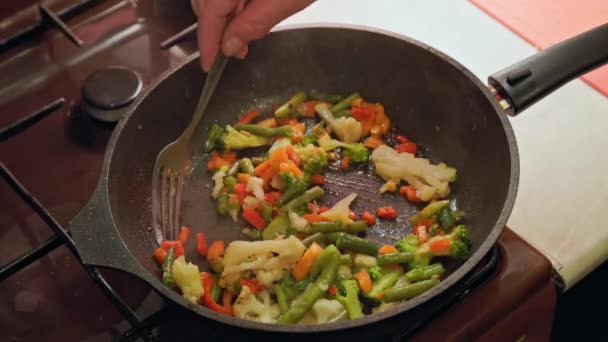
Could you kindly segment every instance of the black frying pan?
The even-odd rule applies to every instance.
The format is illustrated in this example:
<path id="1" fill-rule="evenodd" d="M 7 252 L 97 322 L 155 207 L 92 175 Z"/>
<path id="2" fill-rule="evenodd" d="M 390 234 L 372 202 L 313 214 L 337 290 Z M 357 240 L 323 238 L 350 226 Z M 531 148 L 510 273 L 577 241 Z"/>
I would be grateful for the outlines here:
<path id="1" fill-rule="evenodd" d="M 465 213 L 472 232 L 473 256 L 462 265 L 448 265 L 448 275 L 438 286 L 394 309 L 356 320 L 315 326 L 269 325 L 220 315 L 202 306 L 192 305 L 161 283 L 159 267 L 152 257 L 157 242 L 151 227 L 151 174 L 156 156 L 165 145 L 176 138 L 189 122 L 204 81 L 196 56 L 192 56 L 181 66 L 165 74 L 118 124 L 108 145 L 100 181 L 92 199 L 70 224 L 71 231 L 84 263 L 120 269 L 140 277 L 170 300 L 228 328 L 245 328 L 252 332 L 281 333 L 332 333 L 373 326 L 379 334 L 383 322 L 398 321 L 400 316 L 434 299 L 462 279 L 492 247 L 506 223 L 515 199 L 519 175 L 518 153 L 514 135 L 505 112 L 489 89 L 467 69 L 441 52 L 404 36 L 368 28 L 324 25 L 282 29 L 253 44 L 245 61 L 230 61 L 203 120 L 203 128 L 197 133 L 202 152 L 205 130 L 213 123 L 232 123 L 245 111 L 255 106 L 269 108 L 297 91 L 314 89 L 325 92 L 345 94 L 358 91 L 366 100 L 382 102 L 394 125 L 419 144 L 424 154 L 434 162 L 442 161 L 458 169 L 459 177 L 451 197 Z M 489 82 L 511 105 L 507 112 L 516 114 L 573 78 L 608 61 L 608 24 L 539 53 L 494 75 Z M 401 215 L 396 222 L 383 222 L 373 227 L 367 236 L 380 242 L 394 241 L 411 231 L 406 219 L 418 208 L 397 196 L 379 196 L 378 189 L 383 182 L 364 168 L 343 172 L 333 169 L 328 172 L 324 201 L 330 205 L 352 191 L 360 194 L 354 205 L 354 211 L 372 210 L 381 204 L 395 206 Z M 210 196 L 210 176 L 203 166 L 195 170 L 185 186 L 181 221 L 194 231 L 205 231 L 209 239 L 246 239 L 240 232 L 243 226 L 217 214 Z M 187 248 L 189 258 L 203 266 L 191 243 Z"/>

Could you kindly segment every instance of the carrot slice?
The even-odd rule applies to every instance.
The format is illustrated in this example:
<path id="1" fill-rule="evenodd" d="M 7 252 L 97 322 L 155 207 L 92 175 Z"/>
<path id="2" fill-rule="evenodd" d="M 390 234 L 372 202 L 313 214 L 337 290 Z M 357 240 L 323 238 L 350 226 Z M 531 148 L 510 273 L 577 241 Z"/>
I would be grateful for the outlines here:
<path id="1" fill-rule="evenodd" d="M 183 244 L 185 243 L 191 232 L 189 228 L 185 226 L 182 226 L 178 235 L 178 239 L 177 240 L 181 242 Z"/>
<path id="2" fill-rule="evenodd" d="M 154 255 L 154 256 L 159 263 L 162 264 L 164 261 L 166 257 L 167 251 L 161 247 L 159 247 L 155 250 Z"/>
<path id="3" fill-rule="evenodd" d="M 305 278 L 309 273 L 312 266 L 318 255 L 322 252 L 322 248 L 317 244 L 313 243 L 305 252 L 295 265 L 292 271 L 292 274 L 295 279 L 299 281 Z"/>
<path id="4" fill-rule="evenodd" d="M 386 254 L 391 254 L 400 252 L 394 247 L 394 246 L 385 244 L 380 248 L 378 252 L 383 255 Z"/>
<path id="5" fill-rule="evenodd" d="M 211 243 L 207 252 L 207 256 L 208 260 L 213 260 L 217 259 L 223 255 L 225 250 L 225 245 L 223 240 L 216 240 Z"/>
<path id="6" fill-rule="evenodd" d="M 256 118 L 260 115 L 260 109 L 255 108 L 247 112 L 241 117 L 238 119 L 237 124 L 248 124 L 250 123 Z"/>
<path id="7" fill-rule="evenodd" d="M 247 184 L 251 176 L 249 174 L 245 173 L 238 173 L 237 176 L 237 182 L 243 184 Z"/>
<path id="8" fill-rule="evenodd" d="M 302 216 L 306 221 L 310 223 L 315 222 L 325 222 L 330 220 L 326 217 L 318 214 L 306 214 Z"/>
<path id="9" fill-rule="evenodd" d="M 360 287 L 363 292 L 368 293 L 372 291 L 372 283 L 371 278 L 368 273 L 365 269 L 362 269 L 354 275 L 354 277 L 358 282 Z"/>
<path id="10" fill-rule="evenodd" d="M 313 185 L 324 185 L 324 181 L 325 179 L 323 175 L 321 174 L 313 174 L 311 178 L 311 181 Z"/>

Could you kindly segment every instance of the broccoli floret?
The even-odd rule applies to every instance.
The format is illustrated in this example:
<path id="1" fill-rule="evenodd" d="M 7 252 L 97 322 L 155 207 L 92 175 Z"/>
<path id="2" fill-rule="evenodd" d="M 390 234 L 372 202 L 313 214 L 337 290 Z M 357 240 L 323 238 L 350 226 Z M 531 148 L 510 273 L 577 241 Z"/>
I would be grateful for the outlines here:
<path id="1" fill-rule="evenodd" d="M 302 162 L 304 171 L 312 174 L 317 173 L 321 173 L 323 168 L 328 165 L 327 154 L 324 150 L 311 144 L 310 144 L 303 147 L 298 145 L 294 146 L 294 150 L 300 158 Z"/>
<path id="2" fill-rule="evenodd" d="M 415 253 L 414 259 L 407 263 L 410 269 L 415 269 L 420 267 L 427 266 L 430 262 L 431 257 L 428 255 L 416 253 L 417 252 L 419 248 L 418 240 L 416 236 L 412 234 L 407 235 L 407 236 L 396 242 L 395 247 L 401 252 L 410 252 Z"/>
<path id="3" fill-rule="evenodd" d="M 296 297 L 304 291 L 310 283 L 310 279 L 306 278 L 302 280 L 297 281 L 292 277 L 290 273 L 286 273 L 283 278 L 279 281 L 278 285 L 281 286 L 288 300 L 290 301 Z"/>
<path id="4" fill-rule="evenodd" d="M 303 139 L 300 143 L 299 145 L 303 147 L 309 145 L 316 145 L 317 143 L 317 137 L 311 134 L 306 134 Z"/>
<path id="5" fill-rule="evenodd" d="M 326 122 L 328 127 L 333 131 L 340 141 L 347 143 L 353 143 L 360 140 L 362 134 L 362 124 L 352 117 L 346 118 L 344 117 L 336 118 L 331 111 L 327 103 L 320 103 L 315 106 L 315 110 L 319 116 Z"/>
<path id="6" fill-rule="evenodd" d="M 395 243 L 395 247 L 401 252 L 416 252 L 419 246 L 418 241 L 416 236 L 412 234 L 410 234 Z"/>
<path id="7" fill-rule="evenodd" d="M 470 239 L 470 233 L 465 225 L 458 225 L 449 235 L 437 236 L 430 239 L 427 242 L 420 246 L 416 253 L 421 257 L 426 256 L 430 257 L 435 256 L 449 256 L 461 261 L 467 260 L 470 255 L 471 240 Z M 429 246 L 443 240 L 447 240 L 451 243 L 446 244 L 447 248 L 438 249 L 434 249 Z"/>
<path id="8" fill-rule="evenodd" d="M 374 266 L 368 269 L 368 274 L 370 275 L 371 279 L 375 281 L 377 279 L 382 276 L 382 268 L 379 266 Z"/>
<path id="9" fill-rule="evenodd" d="M 229 125 L 226 125 L 225 129 L 225 133 L 222 139 L 225 150 L 239 150 L 247 148 L 257 147 L 269 144 L 271 140 L 267 138 L 239 132 Z"/>
<path id="10" fill-rule="evenodd" d="M 359 287 L 356 280 L 350 279 L 343 279 L 338 282 L 337 286 L 339 290 L 339 294 L 336 295 L 336 299 L 345 307 L 350 319 L 354 319 L 359 318 L 363 316 L 362 307 L 361 303 L 358 297 L 359 291 Z"/>
<path id="11" fill-rule="evenodd" d="M 367 162 L 369 158 L 369 150 L 361 143 L 344 143 L 340 141 L 325 137 L 318 140 L 319 145 L 323 150 L 328 151 L 334 150 L 338 147 L 342 147 L 344 155 L 349 157 L 351 161 L 356 163 Z"/>
<path id="12" fill-rule="evenodd" d="M 283 189 L 284 191 L 292 187 L 298 180 L 298 178 L 290 172 L 282 172 L 284 173 L 280 173 L 280 175 L 283 181 Z"/>

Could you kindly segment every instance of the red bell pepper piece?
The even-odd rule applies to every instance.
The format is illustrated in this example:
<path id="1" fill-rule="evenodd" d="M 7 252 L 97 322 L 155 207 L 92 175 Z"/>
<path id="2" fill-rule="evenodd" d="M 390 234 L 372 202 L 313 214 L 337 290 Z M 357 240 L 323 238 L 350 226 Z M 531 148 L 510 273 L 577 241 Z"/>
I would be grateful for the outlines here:
<path id="1" fill-rule="evenodd" d="M 297 165 L 299 166 L 301 162 L 301 159 L 292 146 L 288 146 L 286 149 L 287 155 L 288 155 L 288 159 L 292 161 Z"/>
<path id="2" fill-rule="evenodd" d="M 368 226 L 370 226 L 376 223 L 376 219 L 369 211 L 365 211 L 361 216 L 361 219 L 366 222 L 367 222 Z"/>
<path id="3" fill-rule="evenodd" d="M 311 183 L 314 185 L 324 185 L 324 179 L 325 179 L 323 175 L 321 174 L 313 174 L 311 177 Z"/>
<path id="4" fill-rule="evenodd" d="M 349 217 L 351 220 L 355 220 L 357 219 L 357 215 L 352 211 L 350 211 L 349 216 Z"/>
<path id="5" fill-rule="evenodd" d="M 174 248 L 174 253 L 176 258 L 182 255 L 184 255 L 184 249 L 182 243 L 178 240 L 174 241 L 170 241 L 168 240 L 162 242 L 161 247 L 167 251 L 173 246 Z"/>
<path id="6" fill-rule="evenodd" d="M 206 237 L 204 233 L 200 232 L 195 235 L 196 241 L 196 248 L 199 255 L 203 256 L 203 257 L 207 255 L 207 244 Z"/>
<path id="7" fill-rule="evenodd" d="M 336 295 L 338 293 L 338 289 L 337 289 L 336 285 L 331 285 L 328 289 L 328 293 L 331 295 Z"/>
<path id="8" fill-rule="evenodd" d="M 204 292 L 203 297 L 204 304 L 212 310 L 223 314 L 231 316 L 233 315 L 231 310 L 223 306 L 216 303 L 213 299 L 211 295 L 211 290 L 213 286 L 213 277 L 210 273 L 206 272 L 201 272 L 201 279 L 203 287 Z"/>
<path id="9" fill-rule="evenodd" d="M 238 119 L 237 124 L 248 124 L 250 123 L 256 118 L 260 115 L 260 110 L 256 108 L 247 112 L 242 116 Z"/>
<path id="10" fill-rule="evenodd" d="M 427 218 L 429 219 L 424 219 L 418 223 L 418 226 L 423 226 L 427 227 L 427 229 L 431 227 L 434 223 L 435 225 L 435 219 L 431 218 Z"/>
<path id="11" fill-rule="evenodd" d="M 241 204 L 243 203 L 244 199 L 248 194 L 247 190 L 246 189 L 246 185 L 241 183 L 238 183 L 234 185 L 234 189 L 237 196 L 238 196 L 239 202 Z"/>
<path id="12" fill-rule="evenodd" d="M 264 198 L 265 202 L 266 202 L 269 204 L 274 206 L 278 200 L 282 197 L 282 194 L 280 192 L 272 191 L 274 192 L 265 193 Z"/>
<path id="13" fill-rule="evenodd" d="M 243 286 L 248 286 L 252 293 L 257 293 L 262 291 L 265 289 L 264 287 L 257 279 L 253 278 L 242 278 L 239 283 Z"/>
<path id="14" fill-rule="evenodd" d="M 415 154 L 417 150 L 417 146 L 415 143 L 411 142 L 404 142 L 406 143 L 402 143 L 396 146 L 396 151 L 399 153 L 406 153 Z"/>
<path id="15" fill-rule="evenodd" d="M 266 222 L 260 214 L 259 212 L 252 208 L 245 208 L 242 215 L 244 219 L 258 230 L 262 230 L 266 227 Z"/>
<path id="16" fill-rule="evenodd" d="M 405 143 L 411 141 L 408 138 L 403 135 L 397 134 L 398 135 L 394 135 L 394 140 L 400 143 Z"/>
<path id="17" fill-rule="evenodd" d="M 184 244 L 189 236 L 191 231 L 190 230 L 187 226 L 182 226 L 178 235 L 178 239 L 177 240 Z"/>
<path id="18" fill-rule="evenodd" d="M 376 111 L 372 107 L 366 106 L 351 106 L 350 112 L 352 117 L 359 121 L 371 121 L 375 119 L 376 115 Z"/>
<path id="19" fill-rule="evenodd" d="M 160 264 L 162 265 L 166 257 L 167 251 L 161 247 L 159 247 L 155 250 L 154 255 L 154 256 L 159 263 Z"/>
<path id="20" fill-rule="evenodd" d="M 411 202 L 420 202 L 422 201 L 418 195 L 414 186 L 410 185 L 406 186 L 401 186 L 400 189 L 400 193 L 405 196 Z"/>
<path id="21" fill-rule="evenodd" d="M 397 214 L 396 210 L 392 207 L 380 207 L 376 209 L 376 214 L 379 218 L 384 219 L 395 219 L 397 215 Z"/>

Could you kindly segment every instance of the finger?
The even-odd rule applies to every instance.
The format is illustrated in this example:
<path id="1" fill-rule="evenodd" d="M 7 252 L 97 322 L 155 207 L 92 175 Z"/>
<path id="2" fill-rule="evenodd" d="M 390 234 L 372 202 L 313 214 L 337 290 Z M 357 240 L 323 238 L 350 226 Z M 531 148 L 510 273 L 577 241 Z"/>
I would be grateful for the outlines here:
<path id="1" fill-rule="evenodd" d="M 198 0 L 198 4 L 196 12 L 198 15 L 198 21 L 197 36 L 199 49 L 201 54 L 201 65 L 205 71 L 209 71 L 212 64 L 218 51 L 222 32 L 225 25 L 226 18 L 236 7 L 238 0 Z"/>
<path id="2" fill-rule="evenodd" d="M 249 2 L 242 12 L 231 21 L 225 31 L 222 41 L 222 52 L 228 56 L 244 57 L 247 52 L 246 48 L 249 42 L 263 37 L 277 24 L 288 17 L 300 11 L 315 1 L 313 0 L 254 0 Z"/>

